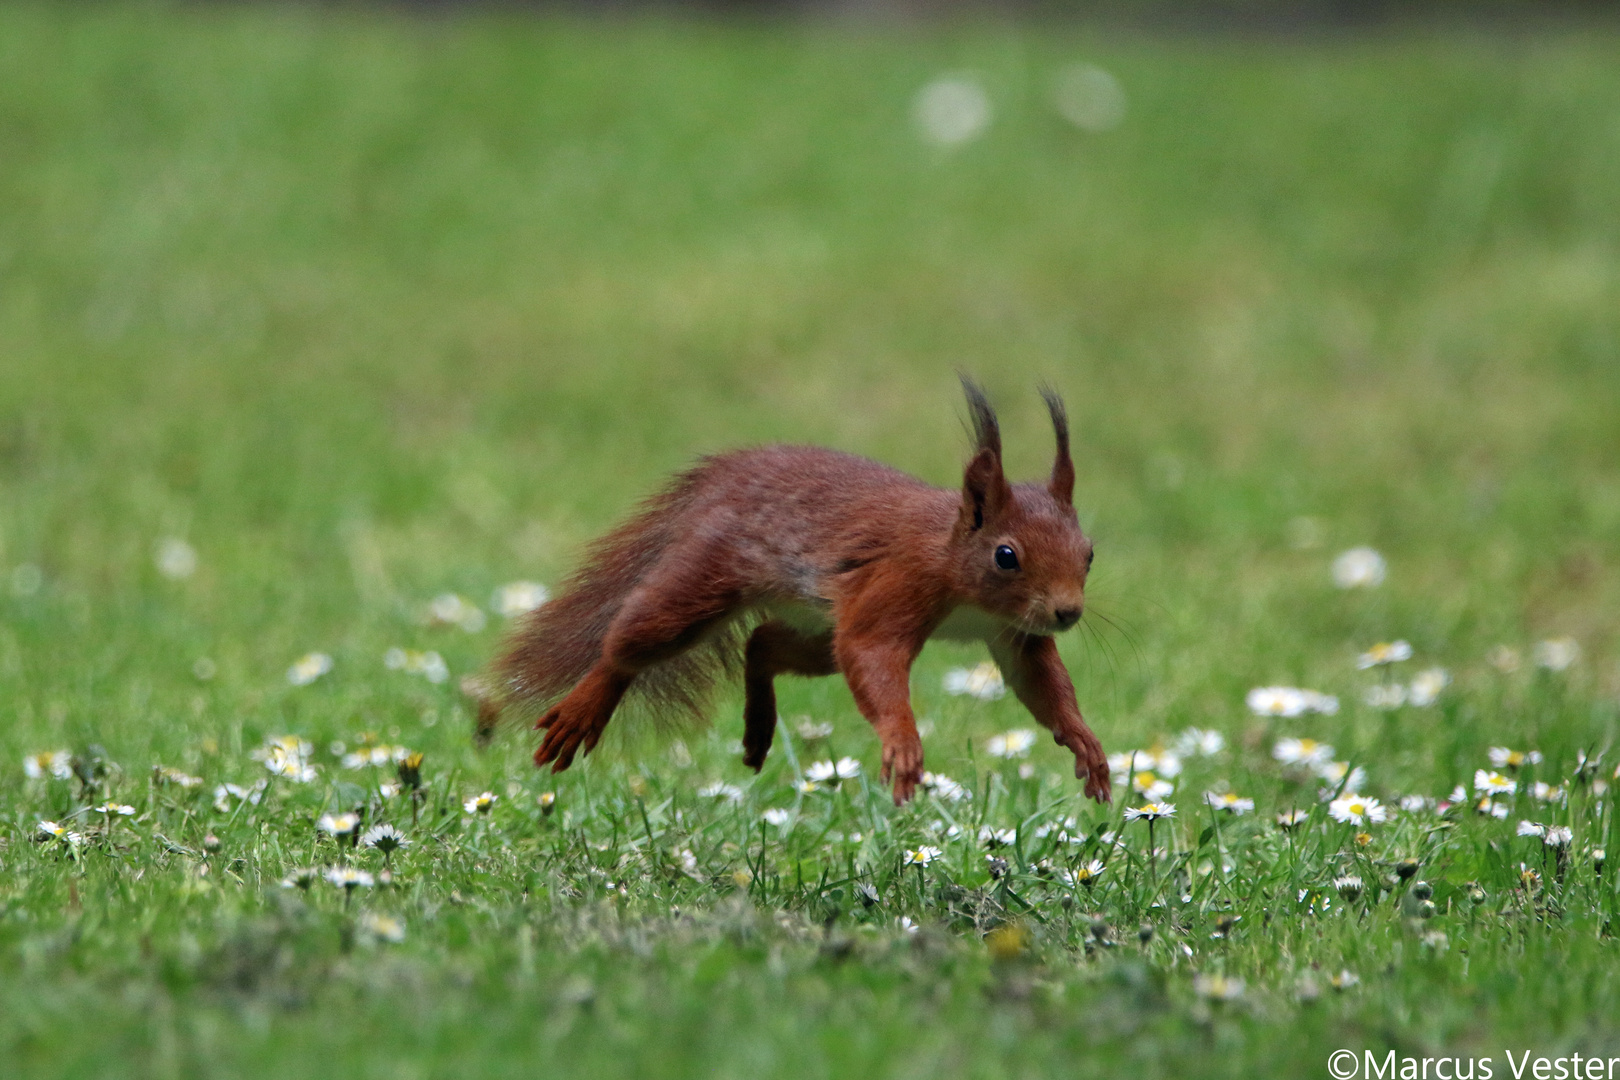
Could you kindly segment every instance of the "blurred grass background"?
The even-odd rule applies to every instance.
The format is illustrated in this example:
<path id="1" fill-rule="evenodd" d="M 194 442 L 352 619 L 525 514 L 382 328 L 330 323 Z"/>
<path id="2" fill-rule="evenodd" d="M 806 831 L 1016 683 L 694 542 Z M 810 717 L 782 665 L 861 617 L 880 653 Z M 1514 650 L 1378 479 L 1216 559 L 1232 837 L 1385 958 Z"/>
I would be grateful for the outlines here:
<path id="1" fill-rule="evenodd" d="M 1441 33 L 1313 40 L 1174 39 L 990 24 L 876 28 L 482 14 L 434 19 L 387 11 L 35 5 L 1 7 L 0 64 L 0 565 L 35 564 L 82 615 L 81 632 L 48 635 L 49 673 L 25 662 L 16 624 L 5 648 L 14 709 L 42 714 L 62 661 L 118 679 L 186 679 L 199 649 L 257 677 L 424 594 L 559 572 L 640 494 L 700 452 L 762 440 L 825 442 L 955 484 L 963 451 L 953 370 L 979 372 L 1003 406 L 1014 472 L 1043 472 L 1050 444 L 1031 385 L 1050 377 L 1067 394 L 1078 431 L 1082 520 L 1100 541 L 1096 609 L 1129 622 L 1152 659 L 1114 710 L 1175 689 L 1179 663 L 1230 674 L 1218 687 L 1313 674 L 1293 616 L 1304 614 L 1333 638 L 1406 634 L 1457 663 L 1538 634 L 1575 633 L 1611 697 L 1620 477 L 1619 84 L 1612 36 L 1585 32 L 1514 38 Z M 910 107 L 923 83 L 953 70 L 976 73 L 995 108 L 983 138 L 948 151 L 917 138 Z M 1073 129 L 1050 104 L 1052 78 L 1075 59 L 1113 71 L 1129 95 L 1125 123 L 1103 134 Z M 1394 559 L 1394 575 L 1371 612 L 1331 603 L 1324 558 L 1350 543 L 1373 543 Z M 151 545 L 171 533 L 198 546 L 204 571 L 178 591 L 151 570 Z M 1290 551 L 1289 521 L 1318 518 L 1321 550 Z"/>
<path id="2" fill-rule="evenodd" d="M 443 760 L 518 775 L 524 751 L 475 760 L 458 723 L 422 731 L 420 717 L 456 717 L 453 689 L 381 686 L 381 649 L 399 642 L 441 648 L 458 676 L 487 657 L 496 634 L 428 636 L 416 623 L 422 600 L 451 589 L 480 601 L 506 579 L 554 580 L 640 495 L 698 454 L 743 443 L 804 440 L 867 454 L 954 486 L 965 450 L 955 370 L 979 373 L 1001 406 L 1013 472 L 1044 474 L 1051 442 L 1033 384 L 1050 378 L 1068 398 L 1076 432 L 1081 519 L 1100 545 L 1091 609 L 1121 624 L 1064 640 L 1090 715 L 1112 749 L 1188 723 L 1233 726 L 1248 686 L 1293 680 L 1347 695 L 1338 746 L 1408 785 L 1449 783 L 1493 741 L 1570 753 L 1614 733 L 1620 513 L 1620 37 L 1588 26 L 1510 36 L 1444 27 L 1346 37 L 1159 36 L 1078 26 L 964 21 L 922 26 L 475 12 L 431 17 L 389 9 L 13 4 L 0 6 L 0 573 L 0 744 L 9 762 L 46 745 L 102 742 L 121 760 L 196 761 L 206 739 L 240 750 L 285 729 L 325 739 L 392 723 Z M 1460 694 L 1439 725 L 1393 724 L 1355 703 L 1353 653 L 1392 636 L 1454 670 Z M 1486 650 L 1571 633 L 1586 651 L 1558 708 L 1501 687 Z M 979 79 L 994 110 L 983 136 L 949 150 L 918 138 L 912 106 L 921 87 L 953 71 Z M 1078 131 L 1052 105 L 1053 80 L 1077 60 L 1103 66 L 1125 88 L 1125 121 L 1107 132 Z M 1390 558 L 1390 581 L 1370 595 L 1335 591 L 1326 568 L 1336 550 L 1366 542 Z M 841 687 L 786 685 L 782 711 L 836 715 L 848 750 L 868 746 Z M 308 693 L 284 686 L 286 664 L 315 647 L 338 656 L 335 674 Z M 183 536 L 201 556 L 195 577 L 169 582 L 152 566 L 155 543 Z M 938 671 L 970 653 L 939 647 L 925 656 L 916 685 L 924 709 L 939 711 Z M 1020 721 L 1008 704 L 944 717 L 964 731 Z M 199 656 L 218 663 L 206 686 L 192 672 Z"/>

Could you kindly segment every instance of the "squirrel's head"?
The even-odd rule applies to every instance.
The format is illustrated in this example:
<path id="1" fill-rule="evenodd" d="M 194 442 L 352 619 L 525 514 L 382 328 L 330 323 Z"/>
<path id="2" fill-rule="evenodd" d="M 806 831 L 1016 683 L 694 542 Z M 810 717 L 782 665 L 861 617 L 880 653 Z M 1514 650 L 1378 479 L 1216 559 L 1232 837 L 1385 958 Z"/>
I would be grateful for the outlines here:
<path id="1" fill-rule="evenodd" d="M 963 376 L 977 451 L 965 467 L 961 509 L 952 540 L 959 553 L 960 587 L 972 597 L 975 605 L 1009 620 L 1026 634 L 1049 635 L 1068 629 L 1078 622 L 1084 609 L 1084 588 L 1093 556 L 1093 543 L 1082 533 L 1072 502 L 1075 473 L 1070 451 L 1066 410 L 1061 400 L 1049 386 L 1041 389 L 1056 432 L 1056 456 L 1047 484 L 1009 484 L 1004 475 L 998 420 L 981 388 Z"/>

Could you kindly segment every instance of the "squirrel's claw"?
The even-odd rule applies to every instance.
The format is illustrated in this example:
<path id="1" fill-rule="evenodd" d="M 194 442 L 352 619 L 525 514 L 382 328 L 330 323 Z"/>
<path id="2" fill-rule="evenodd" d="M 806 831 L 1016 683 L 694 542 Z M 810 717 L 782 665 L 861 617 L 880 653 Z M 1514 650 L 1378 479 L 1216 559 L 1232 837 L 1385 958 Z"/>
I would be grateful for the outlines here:
<path id="1" fill-rule="evenodd" d="M 913 797 L 922 776 L 923 752 L 921 741 L 913 732 L 909 739 L 898 739 L 884 745 L 880 779 L 886 783 L 892 781 L 895 806 L 902 805 Z"/>

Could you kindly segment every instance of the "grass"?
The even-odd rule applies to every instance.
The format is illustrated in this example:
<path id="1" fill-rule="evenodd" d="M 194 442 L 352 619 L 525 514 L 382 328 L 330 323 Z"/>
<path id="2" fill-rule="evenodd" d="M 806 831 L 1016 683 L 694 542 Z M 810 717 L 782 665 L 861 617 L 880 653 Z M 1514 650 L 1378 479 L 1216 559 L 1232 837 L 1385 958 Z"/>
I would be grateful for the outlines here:
<path id="1" fill-rule="evenodd" d="M 866 28 L 238 7 L 6 5 L 0 15 L 0 1049 L 25 1076 L 361 1076 L 1318 1075 L 1333 1048 L 1466 1057 L 1620 1051 L 1613 869 L 1598 874 L 1589 849 L 1617 847 L 1616 815 L 1576 762 L 1609 747 L 1616 730 L 1620 593 L 1620 40 L 1608 32 L 1270 41 L 1147 38 L 1056 27 Z M 476 753 L 455 681 L 489 656 L 501 631 L 427 626 L 425 603 L 448 591 L 482 604 L 502 581 L 554 581 L 635 498 L 698 453 L 766 439 L 834 444 L 953 485 L 964 453 L 953 370 L 980 372 L 1000 404 L 1014 473 L 1041 472 L 1050 449 L 1033 383 L 1053 379 L 1076 419 L 1081 518 L 1100 550 L 1085 626 L 1062 641 L 1090 719 L 1112 752 L 1169 742 L 1190 725 L 1224 734 L 1224 750 L 1183 763 L 1173 819 L 1147 827 L 1081 802 L 1060 751 L 1041 740 L 1023 760 L 989 757 L 987 737 L 1028 723 L 1016 703 L 948 696 L 941 678 L 975 651 L 931 646 L 914 672 L 929 764 L 973 791 L 896 810 L 872 783 L 876 742 L 836 681 L 782 682 L 782 743 L 757 781 L 738 763 L 739 701 L 723 699 L 711 731 L 623 740 L 554 780 L 529 768 L 527 738 Z M 1286 735 L 1327 741 L 1384 802 L 1469 784 L 1493 745 L 1538 750 L 1503 821 L 1467 809 L 1400 813 L 1357 838 L 1271 750 Z M 932 77 L 975 71 L 996 111 L 982 138 L 947 152 L 916 137 L 910 103 Z M 385 887 L 282 886 L 298 867 L 384 868 L 377 851 L 344 849 L 315 823 L 356 805 L 408 832 Z M 1103 65 L 1126 87 L 1126 121 L 1105 134 L 1074 130 L 1049 105 L 1050 80 L 1076 59 Z M 376 793 L 393 766 L 344 767 L 332 743 L 422 750 L 422 800 Z M 1255 717 L 1245 693 L 1292 683 L 1339 696 L 1335 716 Z M 1453 677 L 1433 707 L 1375 710 L 1366 690 L 1438 665 Z M 1329 563 L 1357 543 L 1389 559 L 1382 587 L 1336 590 Z M 316 779 L 273 777 L 251 752 L 284 734 L 308 740 Z M 453 676 L 439 685 L 382 664 L 390 646 L 438 651 Z M 865 771 L 833 791 L 795 792 L 809 763 L 849 754 Z M 24 755 L 70 749 L 92 782 L 23 775 Z M 1360 651 L 1400 637 L 1417 653 L 1390 676 L 1356 670 Z M 1569 635 L 1583 656 L 1561 673 L 1531 663 L 1534 642 Z M 196 572 L 171 580 L 153 558 L 169 536 L 196 551 Z M 1201 799 L 1220 784 L 1258 803 L 1252 815 L 1217 817 Z M 311 649 L 334 657 L 331 673 L 293 687 L 286 668 Z M 1521 818 L 1574 830 L 1564 853 L 1515 832 Z M 202 778 L 196 789 L 154 781 L 157 764 Z M 257 805 L 213 790 L 270 780 Z M 1535 781 L 1570 785 L 1564 804 L 1531 798 Z M 78 845 L 39 837 L 41 818 L 80 833 Z M 800 717 L 833 724 L 831 737 L 803 740 Z M 379 938 L 379 915 L 403 920 L 404 941 Z M 1310 812 L 1291 834 L 1273 823 L 1289 807 Z M 461 805 L 484 790 L 499 796 L 487 816 Z M 1063 875 L 1105 861 L 1089 887 Z M 981 826 L 1015 833 L 987 852 Z"/>

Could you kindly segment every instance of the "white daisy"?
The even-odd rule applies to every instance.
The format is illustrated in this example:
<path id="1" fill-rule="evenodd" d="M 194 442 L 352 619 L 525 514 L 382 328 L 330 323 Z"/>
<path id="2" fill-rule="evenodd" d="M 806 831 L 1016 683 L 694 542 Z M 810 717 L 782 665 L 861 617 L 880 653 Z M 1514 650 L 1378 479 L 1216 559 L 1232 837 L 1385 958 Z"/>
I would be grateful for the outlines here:
<path id="1" fill-rule="evenodd" d="M 1329 814 L 1337 821 L 1359 825 L 1370 822 L 1382 822 L 1388 819 L 1388 811 L 1377 799 L 1365 797 L 1358 794 L 1348 793 L 1329 803 Z"/>
<path id="2" fill-rule="evenodd" d="M 1241 797 L 1231 792 L 1219 793 L 1211 791 L 1205 793 L 1205 800 L 1207 804 L 1217 809 L 1224 810 L 1235 815 L 1240 815 L 1254 810 L 1255 804 L 1252 798 Z"/>
<path id="3" fill-rule="evenodd" d="M 1335 559 L 1332 568 L 1333 581 L 1342 589 L 1377 587 L 1385 580 L 1387 568 L 1384 558 L 1373 548 L 1363 546 L 1346 550 Z"/>
<path id="4" fill-rule="evenodd" d="M 922 786 L 937 798 L 951 802 L 961 801 L 972 797 L 972 792 L 965 786 L 945 775 L 924 771 L 922 778 Z"/>
<path id="5" fill-rule="evenodd" d="M 444 593 L 435 597 L 428 605 L 426 619 L 429 625 L 456 626 L 469 633 L 473 633 L 483 629 L 487 619 L 481 609 L 456 593 Z"/>
<path id="6" fill-rule="evenodd" d="M 334 661 L 330 655 L 320 652 L 310 652 L 296 660 L 288 670 L 286 675 L 288 682 L 295 686 L 309 685 L 333 669 Z"/>
<path id="7" fill-rule="evenodd" d="M 1566 847 L 1572 842 L 1573 836 L 1572 828 L 1566 826 L 1552 826 L 1547 828 L 1543 840 L 1544 844 L 1549 847 L 1559 848 Z"/>
<path id="8" fill-rule="evenodd" d="M 860 761 L 848 756 L 840 758 L 837 762 L 824 760 L 813 763 L 805 769 L 805 775 L 811 782 L 836 784 L 842 781 L 859 776 L 862 771 Z"/>
<path id="9" fill-rule="evenodd" d="M 549 593 L 544 585 L 530 581 L 517 581 L 499 587 L 493 594 L 491 606 L 495 612 L 505 618 L 513 618 L 533 610 L 543 605 L 549 598 Z"/>
<path id="10" fill-rule="evenodd" d="M 1138 807 L 1127 808 L 1124 812 L 1124 819 L 1128 821 L 1141 820 L 1155 821 L 1175 815 L 1176 809 L 1173 804 L 1160 802 L 1150 802 Z"/>
<path id="11" fill-rule="evenodd" d="M 993 662 L 984 662 L 971 669 L 957 668 L 947 671 L 943 680 L 943 686 L 947 693 L 959 696 L 971 696 L 981 700 L 997 700 L 1005 695 L 1005 685 L 998 667 Z"/>
<path id="12" fill-rule="evenodd" d="M 1173 793 L 1174 785 L 1168 781 L 1161 778 L 1150 770 L 1142 770 L 1132 774 L 1131 781 L 1133 790 L 1141 794 L 1151 801 L 1156 801 Z"/>
<path id="13" fill-rule="evenodd" d="M 1520 751 L 1504 747 L 1493 746 L 1488 749 L 1488 758 L 1495 768 L 1517 769 L 1523 766 L 1540 763 L 1544 757 L 1538 750 Z"/>
<path id="14" fill-rule="evenodd" d="M 486 791 L 464 800 L 464 811 L 468 814 L 488 814 L 499 797 L 490 792 Z"/>
<path id="15" fill-rule="evenodd" d="M 1529 820 L 1522 820 L 1517 823 L 1516 834 L 1521 837 L 1534 837 L 1539 838 L 1545 836 L 1547 831 L 1546 826 Z"/>
<path id="16" fill-rule="evenodd" d="M 1376 643 L 1358 657 L 1357 668 L 1363 670 L 1378 666 L 1388 665 L 1410 659 L 1413 654 L 1412 646 L 1406 640 L 1396 640 L 1391 642 Z"/>
<path id="17" fill-rule="evenodd" d="M 1225 748 L 1225 738 L 1219 731 L 1189 727 L 1178 736 L 1174 745 L 1174 751 L 1180 757 L 1209 757 L 1219 753 Z"/>
<path id="18" fill-rule="evenodd" d="M 1487 795 L 1510 794 L 1516 791 L 1517 783 L 1497 772 L 1480 769 L 1475 772 L 1473 787 L 1477 793 Z"/>
<path id="19" fill-rule="evenodd" d="M 1297 738 L 1290 737 L 1279 740 L 1274 746 L 1273 757 L 1282 764 L 1312 768 L 1319 768 L 1328 764 L 1333 760 L 1334 748 L 1330 745 L 1308 738 Z"/>
<path id="20" fill-rule="evenodd" d="M 1400 708 L 1407 703 L 1408 697 L 1407 687 L 1398 683 L 1373 685 L 1365 691 L 1364 700 L 1369 707 L 1385 711 L 1392 711 Z"/>
<path id="21" fill-rule="evenodd" d="M 1036 741 L 1036 733 L 1030 729 L 1016 729 L 990 737 L 985 748 L 991 756 L 1010 759 L 1024 756 L 1029 753 Z"/>
<path id="22" fill-rule="evenodd" d="M 1537 666 L 1553 671 L 1565 671 L 1579 661 L 1582 651 L 1578 643 L 1571 637 L 1559 637 L 1538 642 L 1534 648 L 1534 660 Z"/>
<path id="23" fill-rule="evenodd" d="M 762 819 L 768 823 L 779 828 L 785 827 L 793 821 L 793 815 L 790 810 L 783 808 L 769 808 L 762 813 Z"/>
<path id="24" fill-rule="evenodd" d="M 1307 711 L 1309 701 L 1304 692 L 1298 688 L 1281 686 L 1255 688 L 1249 691 L 1246 697 L 1247 706 L 1255 715 L 1267 716 L 1298 717 Z"/>
<path id="25" fill-rule="evenodd" d="M 743 798 L 745 792 L 739 787 L 729 783 L 717 781 L 697 790 L 700 797 L 723 799 L 727 801 L 738 802 Z"/>
<path id="26" fill-rule="evenodd" d="M 26 756 L 23 760 L 23 767 L 26 776 L 31 779 L 40 779 L 48 776 L 61 780 L 71 779 L 73 775 L 71 764 L 72 753 L 66 750 L 42 752 Z"/>
<path id="27" fill-rule="evenodd" d="M 1449 673 L 1444 668 L 1431 668 L 1419 673 L 1412 681 L 1408 695 L 1410 703 L 1416 707 L 1427 707 L 1433 705 L 1451 680 Z"/>
<path id="28" fill-rule="evenodd" d="M 904 854 L 904 865 L 913 865 L 921 867 L 925 867 L 943 854 L 938 847 L 925 845 L 913 850 L 907 850 Z"/>
<path id="29" fill-rule="evenodd" d="M 406 926 L 403 920 L 393 915 L 367 912 L 359 919 L 359 929 L 362 937 L 375 941 L 384 941 L 397 944 L 404 941 L 406 934 Z"/>

